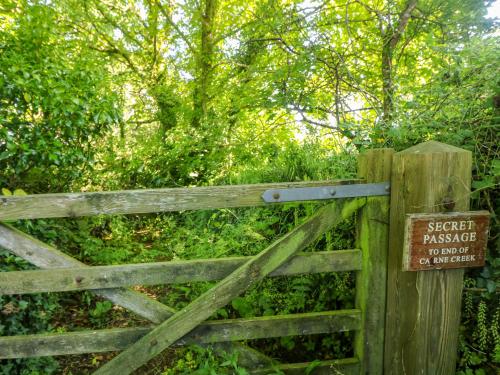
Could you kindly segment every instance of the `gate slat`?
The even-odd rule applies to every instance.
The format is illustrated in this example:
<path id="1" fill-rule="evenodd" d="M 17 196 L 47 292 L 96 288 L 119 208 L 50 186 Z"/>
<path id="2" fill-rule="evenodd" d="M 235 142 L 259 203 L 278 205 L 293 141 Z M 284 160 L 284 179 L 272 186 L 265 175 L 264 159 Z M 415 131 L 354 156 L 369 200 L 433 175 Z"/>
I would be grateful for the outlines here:
<path id="1" fill-rule="evenodd" d="M 356 330 L 360 328 L 360 310 L 338 310 L 326 312 L 283 315 L 205 322 L 186 335 L 173 345 L 200 344 L 286 336 L 306 335 Z M 77 332 L 11 336 L 7 337 L 0 337 L 0 359 L 92 353 L 123 350 L 151 331 L 154 327 L 136 327 L 134 328 L 119 328 Z"/>
<path id="2" fill-rule="evenodd" d="M 253 257 L 236 257 L 213 259 L 202 259 L 183 261 L 132 264 L 58 269 L 57 274 L 50 270 L 14 271 L 0 273 L 0 294 L 18 294 L 48 292 L 55 292 L 125 287 L 137 285 L 177 284 L 181 283 L 219 280 L 229 275 L 232 271 L 252 258 Z M 269 275 L 274 276 L 321 273 L 326 272 L 361 270 L 361 250 L 352 249 L 298 254 Z"/>
<path id="3" fill-rule="evenodd" d="M 262 195 L 266 190 L 299 187 L 310 187 L 344 185 L 362 182 L 359 178 L 345 180 L 318 181 L 241 185 L 213 186 L 208 187 L 174 188 L 134 190 L 98 192 L 42 194 L 21 196 L 0 196 L 0 220 L 9 220 L 64 217 L 89 216 L 103 214 L 128 214 L 207 209 L 259 206 L 268 205 L 262 200 Z"/>
<path id="4" fill-rule="evenodd" d="M 66 267 L 85 267 L 85 264 L 21 231 L 7 224 L 0 222 L 0 247 L 1 247 L 16 255 L 41 268 L 45 268 L 56 269 Z M 121 288 L 115 288 L 113 289 L 101 289 L 90 291 L 94 294 L 107 299 L 114 303 L 123 307 L 145 318 L 154 323 L 158 324 L 164 321 L 174 314 L 177 311 L 141 293 L 132 290 Z M 237 351 L 241 353 L 239 360 L 242 365 L 260 367 L 269 365 L 274 362 L 272 359 L 242 344 L 236 343 L 225 343 L 222 345 L 216 343 L 214 347 L 216 351 Z M 244 362 L 246 358 L 250 362 Z"/>
<path id="5" fill-rule="evenodd" d="M 284 236 L 231 274 L 152 331 L 95 372 L 97 374 L 129 374 L 178 340 L 212 315 L 218 309 L 229 303 L 232 299 L 246 290 L 253 284 L 267 275 L 289 259 L 296 253 L 311 243 L 321 234 L 336 224 L 346 219 L 366 203 L 366 198 L 350 200 L 342 205 L 334 203 L 322 208 L 316 215 Z"/>
<path id="6" fill-rule="evenodd" d="M 347 359 L 342 359 L 314 362 L 284 364 L 278 365 L 271 368 L 262 369 L 249 372 L 253 375 L 258 375 L 273 374 L 278 372 L 288 375 L 300 375 L 307 374 L 309 369 L 314 369 L 309 373 L 316 375 L 330 375 L 334 374 L 349 375 L 356 375 L 360 374 L 360 364 L 358 358 L 345 358 Z"/>
<path id="7" fill-rule="evenodd" d="M 24 259 L 30 263 L 40 268 L 53 269 L 72 267 L 88 267 L 88 266 L 51 246 L 40 241 L 5 223 L 0 223 L 0 246 L 11 253 Z M 99 289 L 91 291 L 97 295 L 106 298 L 114 303 L 126 308 L 156 324 L 163 322 L 173 314 L 175 310 L 141 293 L 126 289 Z"/>

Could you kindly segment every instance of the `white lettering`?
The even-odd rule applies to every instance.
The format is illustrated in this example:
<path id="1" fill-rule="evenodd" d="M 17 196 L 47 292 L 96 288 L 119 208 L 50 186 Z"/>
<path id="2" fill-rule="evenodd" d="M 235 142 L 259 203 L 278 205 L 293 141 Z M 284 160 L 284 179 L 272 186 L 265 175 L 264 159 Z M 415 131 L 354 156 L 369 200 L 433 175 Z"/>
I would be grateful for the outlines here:
<path id="1" fill-rule="evenodd" d="M 447 257 L 437 257 L 433 258 L 433 264 L 435 264 L 448 263 L 448 259 L 450 258 Z"/>

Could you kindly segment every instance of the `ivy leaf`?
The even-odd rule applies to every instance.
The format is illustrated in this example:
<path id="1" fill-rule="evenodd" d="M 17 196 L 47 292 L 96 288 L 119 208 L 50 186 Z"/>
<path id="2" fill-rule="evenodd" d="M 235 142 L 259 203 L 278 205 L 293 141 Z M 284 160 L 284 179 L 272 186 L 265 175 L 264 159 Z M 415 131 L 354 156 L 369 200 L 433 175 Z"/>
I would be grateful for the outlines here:
<path id="1" fill-rule="evenodd" d="M 489 293 L 494 293 L 496 290 L 496 282 L 493 280 L 489 279 L 488 281 L 487 279 L 486 287 Z"/>
<path id="2" fill-rule="evenodd" d="M 495 186 L 495 184 L 494 180 L 492 176 L 485 176 L 485 178 L 481 180 L 473 181 L 472 186 L 475 189 L 485 189 L 490 188 Z"/>
<path id="3" fill-rule="evenodd" d="M 13 193 L 14 196 L 24 196 L 28 195 L 24 190 L 20 189 L 15 189 Z"/>
<path id="4" fill-rule="evenodd" d="M 2 195 L 7 196 L 12 196 L 12 192 L 8 189 L 7 188 L 3 188 L 1 189 Z"/>
<path id="5" fill-rule="evenodd" d="M 237 310 L 240 315 L 245 318 L 254 315 L 253 307 L 250 302 L 245 299 L 246 298 L 238 297 L 232 301 L 232 307 L 236 310 Z"/>

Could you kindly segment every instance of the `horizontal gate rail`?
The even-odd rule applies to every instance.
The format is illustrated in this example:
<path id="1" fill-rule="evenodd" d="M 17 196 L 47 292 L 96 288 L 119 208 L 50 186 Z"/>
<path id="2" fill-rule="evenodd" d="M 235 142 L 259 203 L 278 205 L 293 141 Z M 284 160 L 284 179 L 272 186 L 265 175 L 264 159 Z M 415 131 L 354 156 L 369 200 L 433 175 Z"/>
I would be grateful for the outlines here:
<path id="1" fill-rule="evenodd" d="M 40 241 L 33 237 L 7 224 L 0 222 L 0 246 L 36 266 L 48 269 L 57 269 L 65 267 L 85 267 L 86 265 L 53 247 Z M 129 289 L 119 288 L 107 288 L 103 289 L 92 290 L 91 293 L 109 300 L 115 304 L 119 305 L 154 323 L 159 324 L 173 315 L 176 310 L 144 294 Z M 211 345 L 218 352 L 227 352 L 236 351 L 240 353 L 238 360 L 242 366 L 267 367 L 272 362 L 270 358 L 259 352 L 237 342 L 227 342 Z"/>
<path id="2" fill-rule="evenodd" d="M 234 270 L 254 257 L 249 256 L 212 259 L 133 264 L 71 268 L 62 268 L 55 272 L 51 270 L 13 271 L 0 273 L 0 295 L 84 290 L 123 287 L 138 285 L 178 284 L 181 283 L 220 280 L 227 276 Z M 321 252 L 299 253 L 268 276 L 277 276 L 361 270 L 361 250 L 353 249 Z"/>
<path id="3" fill-rule="evenodd" d="M 313 368 L 315 374 L 356 373 L 365 368 L 369 357 L 360 348 L 361 337 L 367 337 L 367 307 L 358 303 L 358 296 L 372 289 L 361 283 L 364 292 L 357 294 L 356 310 L 341 310 L 328 312 L 217 321 L 205 321 L 219 308 L 263 277 L 345 271 L 358 271 L 358 283 L 367 279 L 364 272 L 367 261 L 364 245 L 357 249 L 304 253 L 296 253 L 318 235 L 375 199 L 381 202 L 389 201 L 390 186 L 388 182 L 371 181 L 366 178 L 346 180 L 183 188 L 31 195 L 0 197 L 0 220 L 9 220 L 88 216 L 106 214 L 132 214 L 260 206 L 278 203 L 308 201 L 352 197 L 356 199 L 331 205 L 340 217 L 336 219 L 325 213 L 333 208 L 322 207 L 320 213 L 299 226 L 256 256 L 89 267 L 71 257 L 0 222 L 0 246 L 45 270 L 16 271 L 0 273 L 0 295 L 62 291 L 89 290 L 146 317 L 156 325 L 147 327 L 106 329 L 91 331 L 0 337 L 0 359 L 87 353 L 122 350 L 123 352 L 99 369 L 96 374 L 128 373 L 159 353 L 168 346 L 189 344 L 212 345 L 217 350 L 241 351 L 241 366 L 247 367 L 254 363 L 251 374 L 269 373 L 271 364 L 284 374 L 301 374 Z M 264 355 L 234 341 L 263 338 L 338 332 L 347 330 L 356 332 L 355 358 L 307 363 L 279 364 Z M 148 297 L 126 288 L 135 285 L 150 285 L 223 280 L 179 312 Z"/>
<path id="4" fill-rule="evenodd" d="M 298 226 L 247 262 L 235 270 L 228 276 L 150 332 L 131 346 L 98 369 L 94 374 L 129 374 L 160 353 L 214 314 L 218 309 L 224 306 L 283 264 L 300 251 L 309 245 L 321 235 L 333 227 L 347 219 L 361 208 L 366 202 L 367 198 L 350 200 L 343 205 L 332 203 L 324 207 L 304 223 Z"/>
<path id="5" fill-rule="evenodd" d="M 360 326 L 360 310 L 338 310 L 334 311 L 271 316 L 241 319 L 234 319 L 204 322 L 174 344 L 176 346 L 191 344 L 203 344 L 220 342 L 288 336 L 319 334 L 357 330 Z M 120 328 L 64 333 L 54 333 L 0 337 L 0 359 L 92 353 L 123 350 L 151 331 L 154 327 L 139 327 L 135 328 Z"/>
<path id="6" fill-rule="evenodd" d="M 240 185 L 182 188 L 172 188 L 95 192 L 43 194 L 20 196 L 0 196 L 0 220 L 10 220 L 44 218 L 90 216 L 104 214 L 130 214 L 209 209 L 244 207 L 269 205 L 261 198 L 265 191 L 272 189 L 279 189 L 344 185 L 355 184 L 364 181 L 359 179 L 349 179 L 345 180 L 317 181 L 305 182 Z"/>
<path id="7" fill-rule="evenodd" d="M 287 375 L 303 375 L 311 371 L 310 373 L 316 375 L 360 375 L 360 361 L 356 358 L 347 358 L 345 359 L 341 359 L 311 362 L 286 364 L 280 364 L 272 367 L 272 369 L 264 369 L 249 372 L 253 375 L 265 375 L 275 373 L 283 373 Z M 311 369 L 315 369 L 312 372 Z"/>
<path id="8" fill-rule="evenodd" d="M 73 267 L 88 267 L 88 266 L 53 247 L 5 223 L 0 223 L 0 247 L 38 267 L 45 269 L 55 269 Z M 175 310 L 141 293 L 129 289 L 117 288 L 105 288 L 91 291 L 96 295 L 107 299 L 112 302 L 132 311 L 138 315 L 149 320 L 154 323 L 160 323 L 174 314 Z"/>

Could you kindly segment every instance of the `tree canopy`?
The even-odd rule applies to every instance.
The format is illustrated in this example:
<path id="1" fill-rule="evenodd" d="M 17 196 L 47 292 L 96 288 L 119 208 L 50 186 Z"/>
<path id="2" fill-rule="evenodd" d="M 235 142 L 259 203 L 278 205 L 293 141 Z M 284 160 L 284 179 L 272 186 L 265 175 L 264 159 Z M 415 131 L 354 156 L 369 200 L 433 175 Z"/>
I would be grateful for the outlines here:
<path id="1" fill-rule="evenodd" d="M 355 156 L 366 148 L 391 147 L 399 150 L 433 138 L 474 152 L 473 207 L 491 211 L 493 226 L 486 268 L 469 272 L 469 286 L 482 294 L 474 299 L 479 311 L 472 310 L 473 297 L 467 297 L 464 308 L 467 341 L 462 339 L 460 367 L 464 374 L 481 374 L 500 349 L 498 334 L 485 339 L 500 322 L 496 291 L 500 268 L 498 223 L 500 170 L 499 132 L 500 86 L 500 50 L 498 20 L 485 16 L 494 0 L 113 0 L 1 0 L 0 5 L 0 188 L 3 194 L 103 190 L 289 181 L 353 177 Z M 130 261 L 171 259 L 178 254 L 196 257 L 211 254 L 250 255 L 254 243 L 276 234 L 313 209 L 284 207 L 282 212 L 226 212 L 119 218 L 114 221 L 98 218 L 94 221 L 19 223 L 15 224 L 53 243 L 62 244 L 88 262 L 102 264 Z M 273 309 L 269 301 L 253 293 L 257 308 L 241 296 L 231 307 L 243 317 L 249 311 L 265 314 Z M 285 312 L 307 304 L 303 291 L 314 289 L 303 278 L 287 299 Z M 0 313 L 0 332 L 32 332 L 16 319 L 4 324 Z M 27 266 L 0 251 L 0 270 Z M 56 309 L 54 300 L 35 297 L 30 301 L 50 313 Z M 334 280 L 341 289 L 335 297 L 345 302 L 349 275 Z M 325 242 L 353 246 L 340 235 Z M 37 327 L 49 327 L 44 314 L 36 316 Z M 97 317 L 112 306 L 94 304 Z M 143 244 L 137 239 L 145 227 L 151 232 Z M 283 341 L 269 348 L 293 347 L 293 341 Z M 339 345 L 325 340 L 324 348 L 341 351 Z M 175 290 L 184 296 L 202 288 Z M 148 252 L 144 243 L 157 245 L 161 249 Z M 229 240 L 210 233 L 207 227 L 228 236 Z M 320 300 L 315 307 L 319 309 L 332 302 Z M 152 224 L 159 224 L 168 235 L 164 236 Z M 76 228 L 76 235 L 66 233 Z M 265 284 L 273 291 L 276 285 Z"/>

